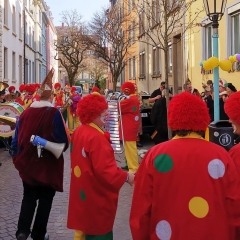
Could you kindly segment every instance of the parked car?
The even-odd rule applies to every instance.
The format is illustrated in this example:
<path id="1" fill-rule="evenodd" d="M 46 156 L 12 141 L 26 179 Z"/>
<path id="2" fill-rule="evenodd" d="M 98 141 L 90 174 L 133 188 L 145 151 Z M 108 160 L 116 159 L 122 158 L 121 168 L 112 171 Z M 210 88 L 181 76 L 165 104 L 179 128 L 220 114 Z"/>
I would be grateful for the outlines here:
<path id="1" fill-rule="evenodd" d="M 140 93 L 142 100 L 142 105 L 140 113 L 141 111 L 142 126 L 142 130 L 143 134 L 147 134 L 152 135 L 152 134 L 154 131 L 154 127 L 151 122 L 151 111 L 153 104 L 151 103 L 149 103 L 148 99 L 150 98 L 150 94 L 146 92 L 142 92 Z"/>

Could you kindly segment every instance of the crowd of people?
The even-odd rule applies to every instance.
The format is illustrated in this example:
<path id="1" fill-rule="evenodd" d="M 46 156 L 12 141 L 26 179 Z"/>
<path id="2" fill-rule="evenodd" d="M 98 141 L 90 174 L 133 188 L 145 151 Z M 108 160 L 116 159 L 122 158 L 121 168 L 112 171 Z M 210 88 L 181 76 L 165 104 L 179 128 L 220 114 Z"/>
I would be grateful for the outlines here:
<path id="1" fill-rule="evenodd" d="M 47 225 L 55 192 L 63 192 L 64 159 L 62 153 L 58 160 L 50 150 L 42 149 L 40 159 L 36 148 L 30 141 L 31 135 L 36 135 L 50 142 L 66 144 L 64 150 L 70 148 L 71 171 L 67 227 L 74 231 L 74 240 L 113 240 L 113 226 L 118 204 L 119 191 L 125 182 L 134 187 L 129 223 L 133 240 L 184 239 L 240 240 L 240 182 L 239 143 L 228 152 L 223 148 L 204 139 L 203 135 L 211 120 L 211 113 L 214 99 L 212 82 L 208 81 L 202 93 L 192 87 L 190 79 L 184 83 L 184 92 L 173 96 L 169 90 L 170 99 L 167 111 L 166 102 L 166 90 L 164 81 L 151 95 L 149 102 L 154 104 L 152 110 L 152 121 L 156 131 L 154 138 L 156 145 L 148 151 L 140 164 L 137 155 L 137 139 L 141 129 L 140 101 L 136 93 L 136 86 L 128 81 L 120 87 L 124 95 L 119 104 L 123 121 L 120 127 L 120 137 L 124 142 L 126 165 L 123 170 L 117 166 L 110 135 L 105 129 L 108 112 L 108 103 L 105 96 L 100 94 L 99 88 L 93 87 L 88 95 L 81 98 L 73 87 L 67 85 L 62 89 L 60 83 L 52 84 L 53 68 L 41 85 L 22 85 L 17 94 L 13 88 L 9 87 L 9 97 L 14 96 L 12 100 L 23 106 L 25 110 L 21 114 L 17 122 L 14 136 L 11 144 L 13 164 L 18 171 L 23 184 L 23 197 L 17 226 L 16 240 L 26 240 L 30 234 L 33 240 L 45 240 L 50 239 L 47 233 Z M 232 84 L 219 80 L 219 95 L 222 100 L 222 111 L 232 124 L 234 133 L 240 135 L 240 94 Z M 168 141 L 168 127 L 174 132 L 174 138 Z"/>

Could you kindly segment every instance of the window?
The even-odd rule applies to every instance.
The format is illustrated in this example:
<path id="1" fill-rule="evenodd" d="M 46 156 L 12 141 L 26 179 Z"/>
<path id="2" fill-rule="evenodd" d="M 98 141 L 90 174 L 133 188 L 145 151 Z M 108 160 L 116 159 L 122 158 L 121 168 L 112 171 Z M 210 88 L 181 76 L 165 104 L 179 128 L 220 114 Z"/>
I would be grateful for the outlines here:
<path id="1" fill-rule="evenodd" d="M 32 83 L 32 75 L 31 66 L 32 68 L 31 64 L 31 60 L 30 59 L 28 64 L 29 66 L 29 74 L 28 72 L 29 76 L 28 74 L 29 78 L 29 83 Z"/>
<path id="2" fill-rule="evenodd" d="M 21 85 L 22 82 L 22 56 L 19 56 L 19 81 Z"/>
<path id="3" fill-rule="evenodd" d="M 16 9 L 14 5 L 12 8 L 12 30 L 15 34 L 16 32 Z"/>
<path id="4" fill-rule="evenodd" d="M 131 0 L 128 0 L 128 13 L 132 12 L 131 11 Z"/>
<path id="5" fill-rule="evenodd" d="M 22 36 L 22 17 L 20 13 L 19 14 L 19 37 L 21 40 Z"/>
<path id="6" fill-rule="evenodd" d="M 35 83 L 35 65 L 33 61 L 32 64 L 32 82 Z"/>
<path id="7" fill-rule="evenodd" d="M 135 0 L 132 0 L 132 8 L 136 7 L 135 6 Z"/>
<path id="8" fill-rule="evenodd" d="M 152 57 L 153 63 L 152 62 L 153 69 L 153 75 L 159 75 L 161 72 L 161 51 L 159 47 L 154 47 L 153 50 L 153 59 Z"/>
<path id="9" fill-rule="evenodd" d="M 131 36 L 132 38 L 131 33 L 131 25 L 129 25 L 128 28 L 128 45 L 130 46 L 132 42 Z"/>
<path id="10" fill-rule="evenodd" d="M 233 55 L 239 53 L 240 53 L 240 22 L 240 13 L 237 14 L 232 16 L 231 17 L 231 55 Z"/>
<path id="11" fill-rule="evenodd" d="M 4 47 L 4 79 L 7 79 L 8 77 L 8 49 Z"/>
<path id="12" fill-rule="evenodd" d="M 4 0 L 4 25 L 8 26 L 8 0 Z"/>
<path id="13" fill-rule="evenodd" d="M 12 52 L 12 80 L 16 80 L 16 53 L 14 52 Z"/>
<path id="14" fill-rule="evenodd" d="M 160 18 L 159 13 L 160 15 L 160 8 L 159 1 L 157 0 L 152 0 L 152 26 L 154 26 L 159 22 Z"/>
<path id="15" fill-rule="evenodd" d="M 32 33 L 32 47 L 35 51 L 35 47 L 34 36 L 35 32 L 33 30 Z"/>
<path id="16" fill-rule="evenodd" d="M 25 26 L 25 30 L 26 28 L 25 35 L 25 43 L 28 44 L 28 32 L 27 34 L 28 25 L 26 21 Z"/>
<path id="17" fill-rule="evenodd" d="M 28 43 L 31 48 L 31 41 L 32 43 L 31 39 L 32 41 L 31 36 L 31 26 L 29 26 L 29 39 Z"/>
<path id="18" fill-rule="evenodd" d="M 132 75 L 133 79 L 136 79 L 136 60 L 135 55 L 132 60 L 133 62 L 132 61 L 133 67 Z"/>
<path id="19" fill-rule="evenodd" d="M 25 82 L 28 83 L 29 83 L 29 79 L 28 81 L 29 78 L 28 73 L 29 75 L 28 70 L 28 65 L 29 67 L 28 63 L 28 59 L 25 59 Z"/>
<path id="20" fill-rule="evenodd" d="M 136 39 L 136 32 L 135 25 L 135 21 L 134 19 L 132 26 L 133 26 L 132 33 L 132 43 L 135 43 Z"/>
<path id="21" fill-rule="evenodd" d="M 169 65 L 169 73 L 172 73 L 172 44 L 171 43 L 167 44 L 169 45 L 168 53 Z"/>
<path id="22" fill-rule="evenodd" d="M 41 72 L 42 68 L 41 64 L 39 64 L 39 82 L 42 83 L 42 76 Z"/>
<path id="23" fill-rule="evenodd" d="M 208 58 L 212 57 L 212 27 L 211 25 L 207 25 L 205 28 L 205 44 L 202 46 L 205 46 L 205 50 L 204 59 L 208 59 Z"/>
<path id="24" fill-rule="evenodd" d="M 128 62 L 129 64 L 128 69 L 129 75 L 129 79 L 132 79 L 132 59 L 129 59 Z"/>
<path id="25" fill-rule="evenodd" d="M 139 18 L 139 35 L 142 35 L 144 32 L 145 26 L 144 25 L 145 19 L 145 15 L 142 11 L 142 13 L 140 13 Z"/>
<path id="26" fill-rule="evenodd" d="M 139 66 L 140 64 L 139 69 L 139 74 L 140 78 L 145 78 L 145 52 L 141 52 L 139 58 Z"/>

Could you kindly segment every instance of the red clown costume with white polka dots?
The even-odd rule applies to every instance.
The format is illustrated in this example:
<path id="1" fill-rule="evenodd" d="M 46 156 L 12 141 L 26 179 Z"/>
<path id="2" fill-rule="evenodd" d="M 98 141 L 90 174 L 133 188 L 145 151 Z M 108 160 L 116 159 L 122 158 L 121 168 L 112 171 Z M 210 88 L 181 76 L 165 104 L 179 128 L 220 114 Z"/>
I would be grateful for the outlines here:
<path id="1" fill-rule="evenodd" d="M 208 110 L 204 102 L 189 93 L 182 93 L 173 97 L 169 103 L 168 112 L 168 125 L 177 135 L 171 140 L 157 145 L 148 152 L 142 161 L 135 177 L 135 184 L 130 217 L 130 224 L 133 240 L 235 240 L 240 239 L 240 179 L 234 163 L 225 149 L 213 143 L 204 140 L 198 133 L 205 131 L 210 121 Z"/>
<path id="2" fill-rule="evenodd" d="M 123 184 L 126 182 L 128 174 L 117 167 L 113 149 L 110 143 L 110 135 L 102 130 L 93 120 L 99 118 L 101 114 L 107 110 L 108 105 L 104 97 L 97 93 L 93 93 L 84 97 L 78 104 L 77 113 L 82 123 L 74 132 L 71 139 L 71 145 L 70 149 L 71 155 L 71 176 L 69 201 L 68 220 L 67 224 L 68 228 L 80 231 L 84 234 L 101 236 L 112 231 L 114 221 L 117 207 L 119 191 Z"/>
<path id="3" fill-rule="evenodd" d="M 226 151 L 221 147 L 198 138 L 179 138 L 164 143 L 154 147 L 150 150 L 143 160 L 136 175 L 135 182 L 135 191 L 133 197 L 133 203 L 131 214 L 130 222 L 133 238 L 133 240 L 159 239 L 164 240 L 221 240 L 240 239 L 234 237 L 234 229 L 231 231 L 234 226 L 239 224 L 239 218 L 235 220 L 233 216 L 227 214 L 236 211 L 236 215 L 239 214 L 240 207 L 239 203 L 240 197 L 240 184 L 234 164 Z M 185 157 L 181 159 L 182 149 L 190 149 Z M 201 165 L 195 163 L 201 161 Z M 174 187 L 170 188 L 169 183 Z M 224 204 L 218 200 L 223 200 Z"/>

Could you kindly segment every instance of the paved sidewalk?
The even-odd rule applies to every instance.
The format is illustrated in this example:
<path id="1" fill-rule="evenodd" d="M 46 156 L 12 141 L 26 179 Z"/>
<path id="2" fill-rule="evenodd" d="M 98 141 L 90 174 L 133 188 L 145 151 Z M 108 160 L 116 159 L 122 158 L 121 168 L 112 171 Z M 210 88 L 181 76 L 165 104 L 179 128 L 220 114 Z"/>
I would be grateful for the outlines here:
<path id="1" fill-rule="evenodd" d="M 22 197 L 22 182 L 13 164 L 8 152 L 0 148 L 0 162 L 3 164 L 0 167 L 0 240 L 14 240 L 21 203 Z M 65 161 L 64 184 L 64 193 L 57 193 L 54 199 L 50 217 L 48 224 L 48 232 L 50 236 L 50 240 L 73 240 L 73 231 L 66 228 L 66 222 L 68 206 L 69 184 L 70 170 L 69 149 L 64 155 Z M 120 192 L 118 208 L 113 230 L 114 234 L 114 240 L 130 240 L 132 239 L 129 226 L 129 215 L 131 203 L 133 187 L 127 184 L 124 184 Z M 115 156 L 119 162 L 116 163 L 120 166 L 124 166 L 125 163 L 123 154 L 119 154 Z M 146 149 L 152 146 L 152 143 L 148 143 Z"/>

